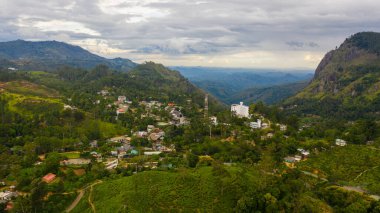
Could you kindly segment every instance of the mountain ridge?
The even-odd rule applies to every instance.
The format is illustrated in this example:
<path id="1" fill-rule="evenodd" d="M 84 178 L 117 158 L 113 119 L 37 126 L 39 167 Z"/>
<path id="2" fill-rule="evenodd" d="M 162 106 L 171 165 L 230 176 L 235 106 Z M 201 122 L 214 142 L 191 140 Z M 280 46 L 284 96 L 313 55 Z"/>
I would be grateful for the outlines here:
<path id="1" fill-rule="evenodd" d="M 57 41 L 37 41 L 37 42 L 21 40 L 13 40 L 15 41 L 0 42 L 0 58 L 9 65 L 12 65 L 19 69 L 30 70 L 43 70 L 47 71 L 57 69 L 58 67 L 67 65 L 78 68 L 91 69 L 101 64 L 106 65 L 113 69 L 121 71 L 128 71 L 137 65 L 137 64 L 128 59 L 117 58 L 113 59 L 109 59 L 99 56 L 88 51 L 79 46 Z"/>
<path id="2" fill-rule="evenodd" d="M 360 118 L 378 116 L 380 107 L 380 33 L 368 32 L 360 32 L 348 38 L 335 50 L 329 51 L 321 61 L 317 68 L 313 79 L 307 87 L 296 95 L 285 101 L 285 106 L 289 108 L 292 105 L 296 105 L 296 108 L 292 107 L 293 111 L 296 111 L 308 114 L 315 114 L 323 117 L 336 116 L 340 118 L 351 119 L 355 120 Z"/>

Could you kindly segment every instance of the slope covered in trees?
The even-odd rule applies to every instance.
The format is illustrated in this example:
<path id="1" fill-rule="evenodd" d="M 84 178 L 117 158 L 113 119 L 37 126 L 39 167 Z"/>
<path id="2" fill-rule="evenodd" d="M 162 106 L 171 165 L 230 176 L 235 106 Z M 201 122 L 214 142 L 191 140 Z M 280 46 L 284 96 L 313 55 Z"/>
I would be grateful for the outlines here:
<path id="1" fill-rule="evenodd" d="M 324 117 L 349 119 L 353 120 L 365 117 L 370 118 L 379 117 L 380 111 L 380 57 L 378 53 L 380 41 L 380 33 L 364 32 L 353 35 L 349 38 L 338 48 L 327 53 L 317 68 L 312 82 L 302 91 L 285 102 L 285 108 L 292 109 L 291 112 L 300 112 L 306 114 L 312 114 Z"/>
<path id="2" fill-rule="evenodd" d="M 128 71 L 137 65 L 130 60 L 121 58 L 109 59 L 93 54 L 81 47 L 55 41 L 46 41 L 36 42 L 17 40 L 16 41 L 0 42 L 0 59 L 2 62 L 0 66 L 7 67 L 5 68 L 12 67 L 22 70 L 48 70 L 50 71 L 62 66 L 69 66 L 87 69 L 91 69 L 98 65 L 102 64 L 110 67 L 110 68 L 122 71 Z"/>

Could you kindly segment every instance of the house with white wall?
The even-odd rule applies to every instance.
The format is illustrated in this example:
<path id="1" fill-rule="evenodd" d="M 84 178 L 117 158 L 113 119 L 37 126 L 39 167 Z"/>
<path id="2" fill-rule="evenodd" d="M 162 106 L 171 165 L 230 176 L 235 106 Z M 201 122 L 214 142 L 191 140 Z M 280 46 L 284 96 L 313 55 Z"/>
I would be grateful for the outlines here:
<path id="1" fill-rule="evenodd" d="M 243 102 L 240 102 L 240 104 L 232 104 L 231 107 L 231 112 L 238 117 L 241 118 L 246 117 L 244 118 L 249 118 L 249 107 L 245 105 L 243 105 Z"/>

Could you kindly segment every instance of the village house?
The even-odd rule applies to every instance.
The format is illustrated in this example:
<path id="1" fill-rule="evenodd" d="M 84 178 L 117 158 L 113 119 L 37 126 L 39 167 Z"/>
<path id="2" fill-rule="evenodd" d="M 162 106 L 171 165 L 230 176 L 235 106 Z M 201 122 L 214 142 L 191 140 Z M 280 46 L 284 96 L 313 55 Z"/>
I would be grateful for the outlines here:
<path id="1" fill-rule="evenodd" d="M 114 169 L 118 166 L 119 160 L 117 159 L 114 160 L 105 162 L 106 169 L 110 170 L 113 169 Z"/>
<path id="2" fill-rule="evenodd" d="M 113 156 L 117 156 L 118 154 L 117 150 L 113 150 L 109 153 Z"/>
<path id="3" fill-rule="evenodd" d="M 103 96 L 107 96 L 109 94 L 108 90 L 101 90 L 101 91 L 97 93 Z"/>
<path id="4" fill-rule="evenodd" d="M 287 167 L 293 168 L 295 167 L 294 162 L 295 164 L 296 160 L 294 157 L 288 156 L 284 158 L 284 162 Z"/>
<path id="5" fill-rule="evenodd" d="M 297 151 L 301 153 L 302 157 L 302 159 L 303 159 L 307 158 L 310 154 L 310 152 L 301 148 L 298 148 Z"/>
<path id="6" fill-rule="evenodd" d="M 149 152 L 144 152 L 144 155 L 149 156 L 154 155 L 158 155 L 162 153 L 161 151 L 147 151 Z"/>
<path id="7" fill-rule="evenodd" d="M 336 139 L 335 144 L 338 146 L 346 146 L 347 144 L 347 142 L 345 140 L 341 139 Z"/>
<path id="8" fill-rule="evenodd" d="M 153 125 L 148 125 L 147 127 L 147 131 L 148 133 L 152 132 L 152 130 L 156 127 Z"/>
<path id="9" fill-rule="evenodd" d="M 255 122 L 250 122 L 250 127 L 254 129 L 260 129 L 262 127 L 262 123 L 261 119 L 257 119 L 257 121 Z"/>
<path id="10" fill-rule="evenodd" d="M 298 155 L 295 155 L 294 158 L 295 162 L 298 162 L 302 160 L 302 156 Z"/>
<path id="11" fill-rule="evenodd" d="M 265 129 L 269 127 L 269 124 L 267 123 L 262 123 L 261 126 L 262 129 Z"/>
<path id="12" fill-rule="evenodd" d="M 125 103 L 126 99 L 126 96 L 118 96 L 118 102 L 121 103 Z"/>
<path id="13" fill-rule="evenodd" d="M 130 141 L 130 138 L 126 135 L 124 136 L 119 136 L 108 139 L 109 142 L 118 143 L 126 143 Z"/>
<path id="14" fill-rule="evenodd" d="M 5 192 L 0 192 L 0 201 L 10 201 L 13 197 L 17 197 L 18 194 L 16 192 L 8 191 L 3 191 Z"/>
<path id="15" fill-rule="evenodd" d="M 286 131 L 287 130 L 287 126 L 282 124 L 279 124 L 280 130 L 281 131 Z"/>
<path id="16" fill-rule="evenodd" d="M 52 173 L 49 173 L 43 177 L 42 180 L 47 183 L 51 183 L 52 182 L 56 179 L 56 175 Z"/>
<path id="17" fill-rule="evenodd" d="M 218 124 L 217 117 L 215 116 L 211 116 L 210 119 L 211 124 L 215 126 L 219 125 Z"/>
<path id="18" fill-rule="evenodd" d="M 89 144 L 91 148 L 98 148 L 98 141 L 96 140 L 94 140 L 89 143 Z"/>
<path id="19" fill-rule="evenodd" d="M 118 108 L 116 111 L 117 116 L 120 114 L 125 114 L 126 113 L 126 109 L 122 108 Z"/>
<path id="20" fill-rule="evenodd" d="M 147 137 L 148 136 L 148 132 L 144 131 L 138 131 L 134 133 L 135 136 L 141 138 Z"/>
<path id="21" fill-rule="evenodd" d="M 64 110 L 75 110 L 78 108 L 68 105 L 64 104 Z"/>
<path id="22" fill-rule="evenodd" d="M 248 118 L 250 117 L 249 112 L 249 107 L 245 105 L 243 105 L 243 102 L 240 102 L 240 104 L 232 104 L 231 107 L 231 112 L 236 116 L 240 118 Z"/>
<path id="23" fill-rule="evenodd" d="M 182 113 L 179 111 L 174 109 L 173 108 L 170 112 L 171 115 L 174 120 L 180 120 L 181 117 L 183 117 Z"/>

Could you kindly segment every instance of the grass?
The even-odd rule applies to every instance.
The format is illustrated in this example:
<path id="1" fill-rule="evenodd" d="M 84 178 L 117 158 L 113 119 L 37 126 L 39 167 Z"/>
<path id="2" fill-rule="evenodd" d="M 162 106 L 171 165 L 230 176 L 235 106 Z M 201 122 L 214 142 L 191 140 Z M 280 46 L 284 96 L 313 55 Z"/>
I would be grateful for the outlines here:
<path id="1" fill-rule="evenodd" d="M 58 111 L 63 109 L 63 104 L 60 99 L 35 96 L 10 92 L 5 92 L 1 94 L 8 102 L 8 109 L 14 112 L 20 113 L 26 116 L 33 116 L 37 114 L 43 114 L 50 111 L 54 110 L 58 110 Z"/>
<path id="2" fill-rule="evenodd" d="M 80 152 L 63 152 L 65 153 L 61 153 L 59 154 L 69 159 L 73 159 L 80 158 Z"/>
<path id="3" fill-rule="evenodd" d="M 354 145 L 349 145 L 345 147 L 336 147 L 332 149 L 310 157 L 307 161 L 300 162 L 297 166 L 300 169 L 312 172 L 318 170 L 323 175 L 324 175 L 331 181 L 349 185 L 360 186 L 368 190 L 373 193 L 380 193 L 380 168 L 376 166 L 380 166 L 380 155 L 378 150 L 370 146 Z"/>
<path id="4" fill-rule="evenodd" d="M 244 181 L 249 180 L 250 185 L 245 185 L 245 189 L 250 188 L 255 189 L 266 184 L 261 184 L 262 179 L 262 175 L 255 171 L 250 172 L 242 177 L 238 168 L 231 167 L 227 168 L 231 176 L 228 178 L 214 175 L 211 167 L 203 167 L 193 170 L 183 170 L 175 172 L 152 171 L 139 173 L 135 175 L 105 182 L 94 187 L 92 195 L 92 199 L 97 212 L 233 212 L 236 203 L 242 192 L 237 189 L 233 183 L 241 178 Z M 90 212 L 87 198 L 82 200 L 78 206 L 73 212 Z"/>
<path id="5" fill-rule="evenodd" d="M 1 87 L 10 92 L 22 95 L 31 96 L 36 96 L 48 98 L 55 98 L 59 97 L 59 93 L 56 91 L 52 89 L 50 89 L 44 86 L 35 84 L 27 81 L 13 81 L 11 82 L 3 83 Z"/>

